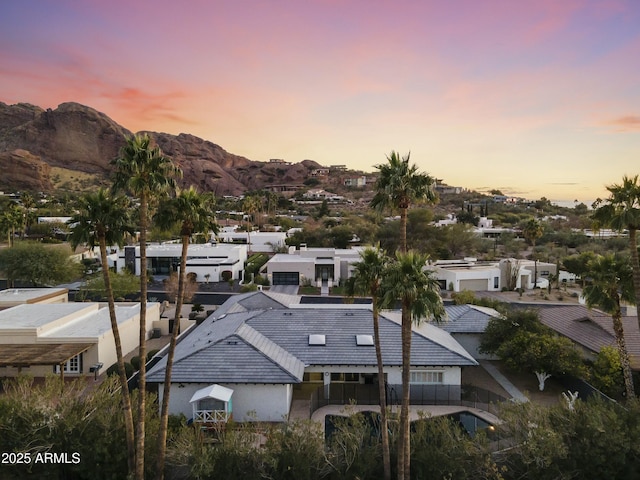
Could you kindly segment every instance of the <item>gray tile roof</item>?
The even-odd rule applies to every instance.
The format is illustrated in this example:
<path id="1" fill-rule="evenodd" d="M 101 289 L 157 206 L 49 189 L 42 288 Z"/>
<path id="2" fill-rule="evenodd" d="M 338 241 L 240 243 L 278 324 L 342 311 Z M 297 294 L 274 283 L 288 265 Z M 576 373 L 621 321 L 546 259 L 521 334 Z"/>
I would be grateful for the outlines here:
<path id="1" fill-rule="evenodd" d="M 594 321 L 594 312 L 583 306 L 575 305 L 564 306 L 541 308 L 539 312 L 541 322 L 563 336 L 597 354 L 603 346 L 615 346 L 615 337 L 603 327 Z M 608 317 L 608 323 L 612 322 L 610 317 Z"/>
<path id="2" fill-rule="evenodd" d="M 222 314 L 246 311 L 288 308 L 289 305 L 299 303 L 301 298 L 296 295 L 290 295 L 265 291 L 259 291 L 242 294 L 233 295 L 216 310 L 215 316 L 218 317 Z"/>
<path id="3" fill-rule="evenodd" d="M 304 364 L 277 345 L 244 323 L 248 315 L 244 312 L 227 316 L 216 321 L 212 317 L 204 322 L 183 341 L 177 345 L 171 382 L 234 383 L 300 383 L 304 372 Z M 149 371 L 147 378 L 151 382 L 162 382 L 164 378 L 166 362 L 166 356 Z"/>
<path id="4" fill-rule="evenodd" d="M 444 330 L 450 333 L 483 333 L 491 318 L 499 316 L 499 313 L 493 309 L 471 305 L 447 305 L 445 307 L 447 314 L 447 321 L 440 326 Z"/>
<path id="5" fill-rule="evenodd" d="M 540 308 L 540 317 L 542 322 L 559 333 L 594 352 L 598 352 L 602 346 L 608 345 L 615 346 L 615 335 L 611 316 L 596 309 L 590 310 L 586 306 L 572 305 Z M 640 370 L 640 332 L 636 316 L 624 316 L 622 319 L 625 341 L 629 355 L 631 365 L 634 370 Z"/>
<path id="6" fill-rule="evenodd" d="M 370 307 L 348 307 L 316 308 L 309 306 L 304 308 L 278 308 L 230 313 L 231 308 L 219 309 L 177 345 L 172 378 L 174 382 L 229 383 L 296 383 L 301 382 L 305 366 L 338 365 L 373 366 L 377 365 L 374 346 L 357 346 L 356 335 L 373 335 L 372 314 Z M 423 330 L 413 332 L 411 357 L 413 366 L 455 366 L 476 365 L 475 360 L 446 332 L 434 326 L 427 325 Z M 393 318 L 394 313 L 385 313 L 379 317 L 383 360 L 386 366 L 400 366 L 402 362 L 401 327 Z M 163 359 L 148 372 L 149 382 L 163 382 L 166 360 Z M 326 335 L 326 344 L 322 346 L 309 346 L 308 339 L 311 334 Z M 262 295 L 245 306 L 268 303 Z M 229 303 L 236 306 L 251 297 L 243 297 Z"/>

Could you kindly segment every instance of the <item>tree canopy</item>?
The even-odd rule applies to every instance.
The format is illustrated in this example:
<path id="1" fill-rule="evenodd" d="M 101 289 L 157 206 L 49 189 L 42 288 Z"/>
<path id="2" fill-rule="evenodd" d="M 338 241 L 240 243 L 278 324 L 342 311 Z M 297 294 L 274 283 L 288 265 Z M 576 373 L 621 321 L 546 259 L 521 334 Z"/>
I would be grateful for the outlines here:
<path id="1" fill-rule="evenodd" d="M 34 242 L 18 242 L 13 247 L 0 250 L 0 269 L 7 277 L 10 282 L 19 281 L 27 282 L 34 286 L 49 286 L 69 281 L 80 276 L 82 272 L 82 267 L 80 263 L 75 262 L 70 258 L 71 252 L 68 247 L 56 246 L 47 246 Z"/>

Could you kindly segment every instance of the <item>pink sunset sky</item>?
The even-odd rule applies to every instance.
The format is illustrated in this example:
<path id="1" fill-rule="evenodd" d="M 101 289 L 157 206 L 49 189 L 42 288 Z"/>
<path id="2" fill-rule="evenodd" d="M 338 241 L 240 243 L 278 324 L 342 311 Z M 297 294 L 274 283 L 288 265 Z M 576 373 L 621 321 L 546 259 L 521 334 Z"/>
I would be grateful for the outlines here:
<path id="1" fill-rule="evenodd" d="M 478 189 L 497 188 L 510 195 L 589 203 L 606 192 L 604 186 L 640 172 L 640 2 L 636 0 L 559 0 L 343 1 L 333 0 L 143 1 L 19 0 L 0 3 L 0 100 L 8 104 L 27 102 L 49 109 L 69 100 L 95 108 L 132 131 L 147 130 L 173 133 L 190 133 L 218 144 L 229 152 L 262 162 L 274 157 L 296 162 L 310 158 L 324 165 L 341 164 L 371 172 L 391 150 L 411 153 L 411 159 L 424 171 L 450 184 Z"/>

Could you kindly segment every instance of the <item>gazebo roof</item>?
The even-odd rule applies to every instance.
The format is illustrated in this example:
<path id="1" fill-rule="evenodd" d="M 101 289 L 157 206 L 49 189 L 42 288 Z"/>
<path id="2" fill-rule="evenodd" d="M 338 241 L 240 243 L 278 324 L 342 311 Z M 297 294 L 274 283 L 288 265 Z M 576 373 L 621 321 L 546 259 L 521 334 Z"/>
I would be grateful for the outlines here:
<path id="1" fill-rule="evenodd" d="M 195 392 L 190 401 L 191 404 L 205 398 L 211 398 L 226 402 L 230 400 L 234 390 L 215 384 L 201 389 Z"/>
<path id="2" fill-rule="evenodd" d="M 64 343 L 60 344 L 30 344 L 0 345 L 0 367 L 14 366 L 15 367 L 26 367 L 38 365 L 59 365 L 63 364 L 73 357 L 87 350 L 94 345 L 90 343 Z"/>

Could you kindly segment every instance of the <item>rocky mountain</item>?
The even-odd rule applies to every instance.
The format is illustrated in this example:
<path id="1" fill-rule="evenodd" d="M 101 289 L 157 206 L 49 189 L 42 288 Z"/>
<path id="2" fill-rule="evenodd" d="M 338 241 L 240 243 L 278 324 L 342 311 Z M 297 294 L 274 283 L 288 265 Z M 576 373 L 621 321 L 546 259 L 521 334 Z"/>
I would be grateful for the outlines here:
<path id="1" fill-rule="evenodd" d="M 24 103 L 9 105 L 0 102 L 0 164 L 3 174 L 0 178 L 0 187 L 6 190 L 21 189 L 49 191 L 53 186 L 51 167 L 95 175 L 99 181 L 106 181 L 112 173 L 111 160 L 116 157 L 125 137 L 132 133 L 102 113 L 77 103 L 64 103 L 54 110 L 42 108 Z M 164 133 L 147 132 L 166 155 L 182 168 L 184 176 L 180 183 L 184 186 L 195 185 L 203 191 L 214 191 L 218 195 L 237 195 L 249 190 L 259 189 L 269 185 L 289 184 L 300 185 L 319 164 L 309 160 L 294 164 L 257 162 L 228 152 L 216 144 L 188 134 L 172 135 Z"/>

